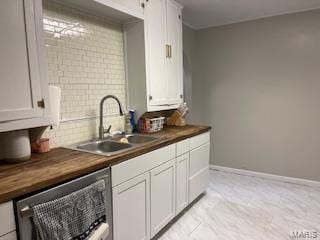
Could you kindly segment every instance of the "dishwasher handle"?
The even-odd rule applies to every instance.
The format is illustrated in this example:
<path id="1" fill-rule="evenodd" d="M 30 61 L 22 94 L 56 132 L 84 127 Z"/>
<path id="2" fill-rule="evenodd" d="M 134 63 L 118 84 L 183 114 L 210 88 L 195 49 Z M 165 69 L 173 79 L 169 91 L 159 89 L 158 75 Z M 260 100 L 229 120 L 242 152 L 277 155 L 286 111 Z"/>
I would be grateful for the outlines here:
<path id="1" fill-rule="evenodd" d="M 27 218 L 32 217 L 34 213 L 33 214 L 33 209 L 29 206 L 28 205 L 24 207 L 20 210 L 20 214 L 22 218 Z"/>

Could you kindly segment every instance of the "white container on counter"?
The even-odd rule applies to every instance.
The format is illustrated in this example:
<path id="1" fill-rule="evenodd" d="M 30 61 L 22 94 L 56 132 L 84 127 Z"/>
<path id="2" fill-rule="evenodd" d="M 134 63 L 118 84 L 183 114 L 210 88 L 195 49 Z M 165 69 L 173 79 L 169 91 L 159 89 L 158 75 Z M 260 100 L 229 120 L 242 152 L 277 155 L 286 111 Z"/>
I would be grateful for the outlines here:
<path id="1" fill-rule="evenodd" d="M 2 133 L 2 137 L 3 153 L 3 157 L 7 162 L 11 163 L 15 163 L 23 161 L 29 160 L 31 156 L 31 152 L 30 141 L 29 137 L 28 130 L 21 130 L 17 131 L 14 131 Z"/>

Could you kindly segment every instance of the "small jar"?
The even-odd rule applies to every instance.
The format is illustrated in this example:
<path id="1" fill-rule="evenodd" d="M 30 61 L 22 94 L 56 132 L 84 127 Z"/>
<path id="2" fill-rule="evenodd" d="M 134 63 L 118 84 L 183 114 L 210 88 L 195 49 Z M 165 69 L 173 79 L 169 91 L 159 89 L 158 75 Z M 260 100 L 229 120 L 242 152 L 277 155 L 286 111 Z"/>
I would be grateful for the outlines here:
<path id="1" fill-rule="evenodd" d="M 31 144 L 31 148 L 33 153 L 46 153 L 50 151 L 50 145 L 49 138 L 42 138 L 36 142 Z"/>
<path id="2" fill-rule="evenodd" d="M 133 128 L 131 124 L 131 116 L 128 114 L 126 114 L 125 117 L 125 133 L 130 134 L 133 132 Z"/>

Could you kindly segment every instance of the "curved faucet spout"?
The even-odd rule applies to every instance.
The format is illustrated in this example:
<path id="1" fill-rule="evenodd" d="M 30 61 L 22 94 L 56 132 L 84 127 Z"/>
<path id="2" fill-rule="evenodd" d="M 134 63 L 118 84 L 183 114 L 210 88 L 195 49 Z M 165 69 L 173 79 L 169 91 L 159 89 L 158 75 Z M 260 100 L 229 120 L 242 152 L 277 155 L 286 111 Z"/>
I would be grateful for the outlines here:
<path id="1" fill-rule="evenodd" d="M 119 112 L 120 116 L 123 116 L 125 112 L 123 107 L 120 101 L 116 96 L 112 95 L 108 95 L 104 97 L 103 97 L 100 103 L 100 119 L 99 134 L 99 138 L 102 139 L 104 138 L 104 134 L 106 133 L 104 128 L 103 121 L 103 109 L 104 103 L 107 99 L 111 98 L 115 100 L 118 104 L 119 108 Z M 110 131 L 110 128 L 109 129 Z"/>

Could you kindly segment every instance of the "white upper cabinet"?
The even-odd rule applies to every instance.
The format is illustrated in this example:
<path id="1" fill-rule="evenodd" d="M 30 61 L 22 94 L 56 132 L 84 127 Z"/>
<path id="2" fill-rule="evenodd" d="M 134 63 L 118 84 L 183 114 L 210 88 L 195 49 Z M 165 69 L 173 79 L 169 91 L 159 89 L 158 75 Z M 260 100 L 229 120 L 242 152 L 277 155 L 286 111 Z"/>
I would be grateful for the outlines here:
<path id="1" fill-rule="evenodd" d="M 182 102 L 182 35 L 181 6 L 174 1 L 170 0 L 150 0 L 146 2 L 145 9 L 145 19 L 147 66 L 147 76 L 149 91 L 149 111 L 158 110 L 152 107 L 154 106 L 165 106 L 164 109 Z"/>
<path id="2" fill-rule="evenodd" d="M 40 80 L 38 59 L 35 53 L 37 48 L 36 43 L 34 16 L 32 9 L 32 1 L 26 1 L 26 8 L 23 0 L 4 0 L 1 2 L 0 15 L 0 25 L 1 33 L 0 37 L 1 41 L 0 48 L 1 53 L 0 64 L 1 87 L 0 90 L 0 121 L 5 121 L 36 117 L 40 117 L 42 113 L 41 109 L 37 106 L 37 101 L 42 100 L 40 85 Z"/>
<path id="3" fill-rule="evenodd" d="M 182 96 L 183 90 L 182 84 L 183 82 L 183 59 L 182 36 L 182 26 L 181 11 L 181 7 L 177 5 L 174 1 L 168 0 L 167 1 L 167 44 L 169 48 L 169 56 L 167 59 L 167 70 L 166 68 L 168 86 L 167 93 L 167 103 L 171 105 L 178 104 L 182 102 L 183 94 Z"/>
<path id="4" fill-rule="evenodd" d="M 75 8 L 80 9 L 95 15 L 99 16 L 106 17 L 116 23 L 123 24 L 129 22 L 135 21 L 138 19 L 144 19 L 144 0 L 53 0 L 56 2 Z"/>
<path id="5" fill-rule="evenodd" d="M 147 112 L 177 108 L 179 104 L 183 102 L 183 68 L 182 25 L 182 15 L 181 17 L 182 6 L 172 0 L 145 0 L 144 21 L 125 24 L 124 29 L 127 71 L 127 75 L 129 88 L 129 102 L 130 108 L 136 109 L 139 115 Z"/>
<path id="6" fill-rule="evenodd" d="M 152 106 L 164 105 L 168 103 L 167 94 L 168 82 L 166 78 L 166 66 L 167 62 L 165 49 L 166 45 L 166 0 L 151 0 L 146 3 L 145 18 L 145 28 L 146 40 L 147 68 L 149 95 L 149 104 Z"/>
<path id="7" fill-rule="evenodd" d="M 112 1 L 121 5 L 124 7 L 128 8 L 129 10 L 134 12 L 138 14 L 135 15 L 142 14 L 143 14 L 143 10 L 144 2 L 143 0 L 112 0 Z"/>
<path id="8" fill-rule="evenodd" d="M 43 60 L 40 43 L 41 39 L 39 28 L 42 30 L 42 22 L 38 12 L 41 7 L 41 1 L 29 0 L 4 0 L 0 2 L 0 28 L 1 32 L 0 37 L 0 50 L 1 54 L 0 59 L 0 76 L 1 81 L 0 94 L 0 131 L 13 130 L 36 126 L 36 121 L 41 125 L 41 119 L 45 117 L 45 108 L 48 104 L 47 100 L 47 83 L 43 67 Z M 22 121 L 27 120 L 26 124 L 15 124 L 11 121 Z M 32 123 L 30 119 L 36 120 Z"/>

